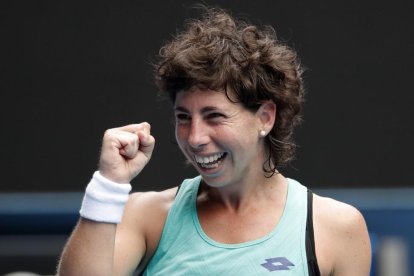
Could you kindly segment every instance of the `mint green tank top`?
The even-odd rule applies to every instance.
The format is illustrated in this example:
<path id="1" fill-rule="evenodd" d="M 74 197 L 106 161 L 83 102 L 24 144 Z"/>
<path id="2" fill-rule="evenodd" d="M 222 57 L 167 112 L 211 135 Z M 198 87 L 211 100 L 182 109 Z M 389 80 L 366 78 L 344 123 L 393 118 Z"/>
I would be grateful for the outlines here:
<path id="1" fill-rule="evenodd" d="M 226 244 L 214 241 L 205 234 L 199 222 L 196 207 L 196 202 L 201 176 L 184 180 L 173 204 L 168 214 L 158 247 L 143 274 L 147 276 L 158 275 L 168 276 L 173 275 L 188 275 L 195 276 L 199 275 L 212 276 L 216 275 L 223 276 L 231 275 L 242 276 L 270 275 L 280 276 L 293 275 L 308 276 L 308 272 L 305 242 L 306 219 L 307 213 L 307 189 L 295 180 L 288 179 L 288 191 L 286 204 L 281 219 L 275 228 L 265 236 L 256 240 L 237 244 Z"/>

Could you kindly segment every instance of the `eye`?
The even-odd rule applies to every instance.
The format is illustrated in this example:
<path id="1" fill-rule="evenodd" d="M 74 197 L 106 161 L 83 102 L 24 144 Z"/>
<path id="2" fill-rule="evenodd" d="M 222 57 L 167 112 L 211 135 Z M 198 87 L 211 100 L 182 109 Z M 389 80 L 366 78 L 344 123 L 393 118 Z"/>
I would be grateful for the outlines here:
<path id="1" fill-rule="evenodd" d="M 182 113 L 178 113 L 176 114 L 175 115 L 176 121 L 179 122 L 183 122 L 191 120 L 191 118 L 188 114 Z"/>
<path id="2" fill-rule="evenodd" d="M 214 119 L 224 117 L 224 114 L 219 113 L 215 112 L 213 113 L 209 113 L 207 116 L 208 119 Z"/>

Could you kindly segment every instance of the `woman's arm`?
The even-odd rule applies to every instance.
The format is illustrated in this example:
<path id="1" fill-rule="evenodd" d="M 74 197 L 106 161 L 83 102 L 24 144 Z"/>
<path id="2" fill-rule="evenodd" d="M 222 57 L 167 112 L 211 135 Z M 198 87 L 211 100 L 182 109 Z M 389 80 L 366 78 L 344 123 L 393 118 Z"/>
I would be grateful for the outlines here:
<path id="1" fill-rule="evenodd" d="M 338 217 L 342 217 L 342 223 L 338 222 L 339 228 L 337 231 L 339 236 L 337 240 L 336 251 L 336 257 L 333 276 L 367 276 L 370 274 L 371 256 L 371 250 L 370 241 L 366 224 L 362 214 L 356 209 L 349 206 L 347 209 L 337 213 Z"/>
<path id="2" fill-rule="evenodd" d="M 113 265 L 114 244 L 116 229 L 116 225 L 114 224 L 96 222 L 81 218 L 70 237 L 65 247 L 58 266 L 58 275 L 62 276 L 71 275 L 112 275 Z"/>
<path id="3" fill-rule="evenodd" d="M 107 207 L 103 202 L 112 200 L 111 189 L 107 190 L 103 189 L 93 194 L 93 198 L 100 204 L 92 204 L 87 208 L 83 208 L 82 216 L 70 237 L 64 250 L 58 268 L 58 274 L 63 276 L 68 275 L 113 275 L 115 252 L 120 252 L 124 249 L 133 253 L 138 263 L 145 253 L 145 233 L 137 227 L 136 231 L 117 231 L 117 221 L 110 220 L 105 223 L 105 216 L 112 212 L 113 208 L 95 210 L 99 205 L 102 209 Z M 107 130 L 104 135 L 99 166 L 99 173 L 104 179 L 113 182 L 114 190 L 118 189 L 117 183 L 129 183 L 143 169 L 150 159 L 154 147 L 155 141 L 150 132 L 150 124 L 143 123 Z M 116 240 L 129 240 L 132 246 L 126 246 Z M 101 219 L 86 219 L 85 217 L 95 217 L 96 212 Z M 131 221 L 130 215 L 125 215 L 123 220 Z M 126 271 L 131 271 L 135 267 L 126 267 Z M 96 198 L 103 195 L 102 199 Z M 132 214 L 132 212 L 128 211 L 125 213 Z M 93 216 L 88 215 L 93 213 Z"/>
<path id="4" fill-rule="evenodd" d="M 365 221 L 361 213 L 355 208 L 349 205 L 332 199 L 316 196 L 314 204 L 314 216 L 315 244 L 318 263 L 321 271 L 321 275 L 348 276 L 368 276 L 370 272 L 371 260 L 371 252 L 370 239 Z"/>

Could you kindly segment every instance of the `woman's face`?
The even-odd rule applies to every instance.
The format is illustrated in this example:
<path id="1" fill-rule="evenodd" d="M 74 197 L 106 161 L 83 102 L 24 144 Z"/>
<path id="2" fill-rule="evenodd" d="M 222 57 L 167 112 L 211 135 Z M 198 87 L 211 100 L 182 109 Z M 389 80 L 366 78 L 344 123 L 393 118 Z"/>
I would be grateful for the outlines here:
<path id="1" fill-rule="evenodd" d="M 236 184 L 241 181 L 250 179 L 254 174 L 261 173 L 264 160 L 263 139 L 258 136 L 261 129 L 261 122 L 258 115 L 244 108 L 241 104 L 231 102 L 223 91 L 201 90 L 195 87 L 190 90 L 178 93 L 174 106 L 176 125 L 176 138 L 181 149 L 184 154 L 202 176 L 204 181 L 210 186 L 219 187 L 227 185 Z"/>

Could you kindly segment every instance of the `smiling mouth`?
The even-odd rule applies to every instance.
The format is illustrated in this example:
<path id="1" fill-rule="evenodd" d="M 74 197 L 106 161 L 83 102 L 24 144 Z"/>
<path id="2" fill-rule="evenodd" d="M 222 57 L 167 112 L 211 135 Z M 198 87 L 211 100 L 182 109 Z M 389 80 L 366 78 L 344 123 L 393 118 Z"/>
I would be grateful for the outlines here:
<path id="1" fill-rule="evenodd" d="M 198 156 L 196 155 L 194 156 L 197 164 L 202 168 L 209 169 L 217 168 L 225 157 L 226 157 L 227 153 L 221 152 L 223 153 L 219 153 L 208 156 Z"/>

